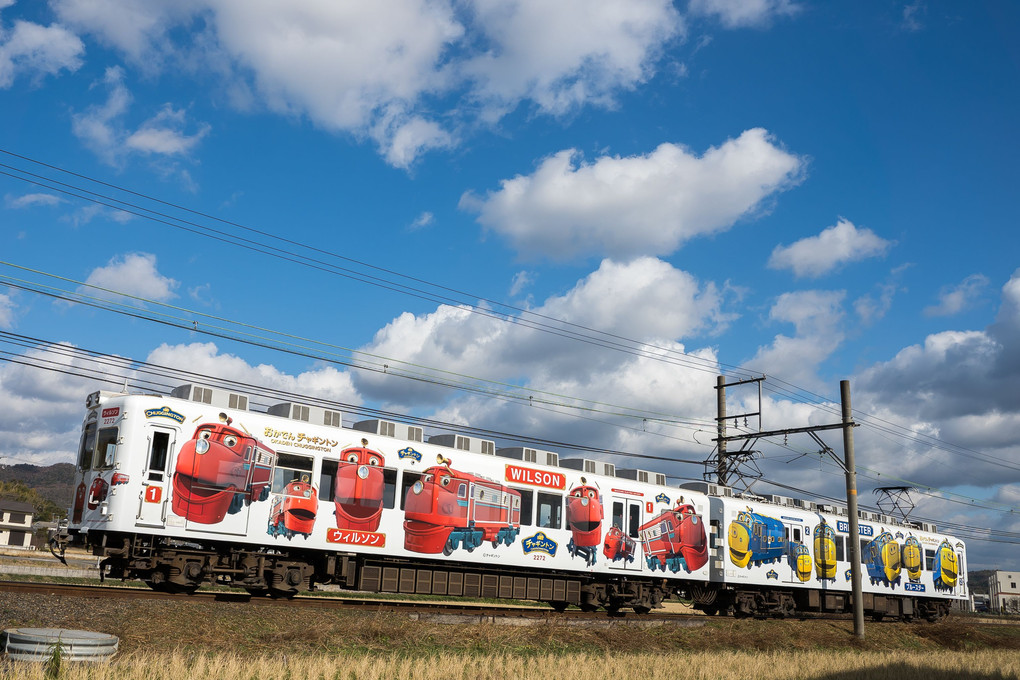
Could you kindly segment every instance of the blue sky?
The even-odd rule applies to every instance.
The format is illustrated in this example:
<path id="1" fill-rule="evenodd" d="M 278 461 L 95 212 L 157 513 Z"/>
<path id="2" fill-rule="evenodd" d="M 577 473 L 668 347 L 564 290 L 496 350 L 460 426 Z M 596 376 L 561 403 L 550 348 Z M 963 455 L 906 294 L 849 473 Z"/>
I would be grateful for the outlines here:
<path id="1" fill-rule="evenodd" d="M 715 375 L 767 374 L 764 430 L 833 422 L 840 379 L 852 381 L 862 499 L 876 486 L 917 485 L 917 514 L 956 528 L 970 543 L 972 566 L 1018 568 L 1020 477 L 1020 242 L 1015 233 L 1020 8 L 1009 2 L 810 3 L 776 0 L 447 1 L 336 2 L 0 0 L 0 357 L 0 453 L 6 463 L 71 461 L 83 395 L 100 385 L 68 345 L 305 396 L 610 450 L 699 461 L 711 453 Z M 764 478 L 827 496 L 840 496 L 843 478 L 806 440 L 759 447 Z M 40 285 L 124 303 L 131 316 L 45 297 Z M 699 466 L 620 458 L 614 462 L 698 478 Z M 263 347 L 205 333 L 217 325 L 238 332 L 258 326 Z M 732 390 L 729 411 L 757 410 L 756 392 Z M 329 363 L 354 351 L 357 362 L 388 365 L 385 374 Z M 191 330 L 145 320 L 170 305 Z M 382 287 L 337 274 L 336 265 L 386 280 Z M 135 365 L 106 378 L 138 382 Z M 642 349 L 636 353 L 605 348 L 606 340 Z M 285 334 L 301 355 L 277 351 Z M 558 327 L 557 334 L 537 331 L 521 321 Z M 434 385 L 457 381 L 475 392 Z"/>

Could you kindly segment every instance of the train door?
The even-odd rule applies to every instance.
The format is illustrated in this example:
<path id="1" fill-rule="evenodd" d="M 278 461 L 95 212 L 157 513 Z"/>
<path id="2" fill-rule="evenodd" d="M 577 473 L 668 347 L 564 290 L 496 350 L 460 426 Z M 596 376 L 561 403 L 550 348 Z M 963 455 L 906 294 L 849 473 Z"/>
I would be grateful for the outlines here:
<path id="1" fill-rule="evenodd" d="M 165 526 L 167 505 L 169 501 L 169 486 L 171 474 L 168 465 L 175 449 L 178 434 L 177 429 L 151 426 L 147 430 L 147 449 L 142 476 L 142 489 L 139 495 L 139 505 L 136 521 L 137 525 L 161 527 Z"/>
<path id="2" fill-rule="evenodd" d="M 228 434 L 222 441 L 240 450 L 240 458 L 213 455 L 209 453 L 190 456 L 190 463 L 181 464 L 181 453 L 178 454 L 177 475 L 182 473 L 191 479 L 188 498 L 174 500 L 174 511 L 184 516 L 186 529 L 199 532 L 232 535 L 247 535 L 249 528 L 249 517 L 252 507 L 252 479 L 261 450 L 256 439 L 248 437 L 241 438 Z M 178 494 L 180 490 L 174 485 L 173 493 Z M 262 495 L 268 496 L 268 485 L 264 484 L 266 492 Z"/>
<path id="3" fill-rule="evenodd" d="M 641 571 L 644 563 L 639 529 L 642 523 L 642 501 L 630 498 L 613 497 L 611 501 L 612 518 L 611 527 L 618 527 L 627 539 L 634 542 L 634 560 L 625 559 L 610 561 L 608 566 L 613 569 L 629 571 Z"/>

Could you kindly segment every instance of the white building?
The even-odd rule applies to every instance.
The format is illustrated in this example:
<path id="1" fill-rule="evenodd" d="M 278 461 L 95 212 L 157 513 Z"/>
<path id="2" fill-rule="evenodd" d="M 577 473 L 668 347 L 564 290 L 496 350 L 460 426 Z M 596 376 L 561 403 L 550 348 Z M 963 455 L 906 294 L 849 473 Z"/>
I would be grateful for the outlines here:
<path id="1" fill-rule="evenodd" d="M 31 504 L 4 499 L 0 499 L 0 547 L 32 548 L 32 525 L 34 508 Z"/>
<path id="2" fill-rule="evenodd" d="M 1001 613 L 1020 614 L 1020 572 L 995 571 L 989 579 L 990 611 Z"/>

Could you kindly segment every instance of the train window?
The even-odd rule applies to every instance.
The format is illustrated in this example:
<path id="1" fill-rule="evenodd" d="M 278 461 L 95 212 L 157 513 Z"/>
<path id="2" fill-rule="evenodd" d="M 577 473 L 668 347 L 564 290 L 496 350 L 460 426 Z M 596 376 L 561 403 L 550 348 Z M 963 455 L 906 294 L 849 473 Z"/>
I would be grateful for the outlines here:
<path id="1" fill-rule="evenodd" d="M 930 571 L 934 568 L 935 551 L 929 550 L 925 550 L 925 570 Z"/>
<path id="2" fill-rule="evenodd" d="M 624 517 L 623 502 L 613 502 L 612 526 L 622 528 L 624 525 L 623 517 Z"/>
<path id="3" fill-rule="evenodd" d="M 533 493 L 531 490 L 523 489 L 513 489 L 521 494 L 521 503 L 520 524 L 523 526 L 532 524 L 533 520 Z"/>
<path id="4" fill-rule="evenodd" d="M 118 434 L 118 427 L 99 429 L 96 444 L 95 455 L 93 459 L 93 465 L 94 469 L 105 469 L 112 468 L 115 460 Z"/>
<path id="5" fill-rule="evenodd" d="M 537 526 L 544 528 L 560 528 L 562 523 L 562 515 L 563 499 L 561 495 L 542 492 L 537 492 L 538 523 Z"/>
<path id="6" fill-rule="evenodd" d="M 400 495 L 400 509 L 403 510 L 408 493 L 408 490 L 423 476 L 419 473 L 405 470 L 402 474 L 401 490 Z"/>
<path id="7" fill-rule="evenodd" d="M 628 532 L 632 538 L 637 538 L 639 534 L 640 520 L 640 514 L 641 510 L 639 505 L 635 503 L 630 505 Z"/>
<path id="8" fill-rule="evenodd" d="M 151 438 L 148 465 L 148 480 L 161 481 L 166 470 L 166 465 L 170 443 L 170 433 L 165 431 L 157 431 L 153 430 Z"/>
<path id="9" fill-rule="evenodd" d="M 836 561 L 843 561 L 846 559 L 845 552 L 845 542 L 843 536 L 837 536 L 834 538 L 835 548 L 835 555 Z"/>
<path id="10" fill-rule="evenodd" d="M 95 421 L 86 425 L 81 439 L 77 466 L 79 470 L 86 470 L 91 468 L 93 455 L 95 444 L 96 431 L 97 427 Z"/>
<path id="11" fill-rule="evenodd" d="M 310 478 L 312 470 L 313 461 L 311 457 L 297 455 L 286 453 L 279 453 L 274 474 L 272 492 L 282 494 L 287 484 L 294 481 Z"/>
<path id="12" fill-rule="evenodd" d="M 794 541 L 799 543 L 802 539 L 801 529 L 796 527 L 793 531 L 794 537 Z"/>

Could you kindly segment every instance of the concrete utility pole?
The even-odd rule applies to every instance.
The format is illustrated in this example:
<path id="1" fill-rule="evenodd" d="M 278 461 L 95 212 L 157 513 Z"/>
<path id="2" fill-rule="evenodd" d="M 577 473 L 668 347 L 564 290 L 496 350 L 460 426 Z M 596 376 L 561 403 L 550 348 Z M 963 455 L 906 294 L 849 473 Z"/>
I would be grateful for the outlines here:
<path id="1" fill-rule="evenodd" d="M 864 640 L 864 623 L 858 509 L 853 432 L 854 423 L 852 418 L 849 380 L 842 380 L 840 384 L 842 412 L 844 453 L 848 515 L 849 519 L 850 541 L 849 552 L 851 564 L 851 571 L 854 620 L 854 634 L 857 639 Z"/>
<path id="2" fill-rule="evenodd" d="M 725 486 L 728 484 L 728 466 L 726 458 L 727 447 L 726 440 L 726 402 L 725 389 L 726 385 L 724 376 L 720 375 L 717 378 L 717 421 L 718 453 L 716 474 L 718 484 Z"/>

